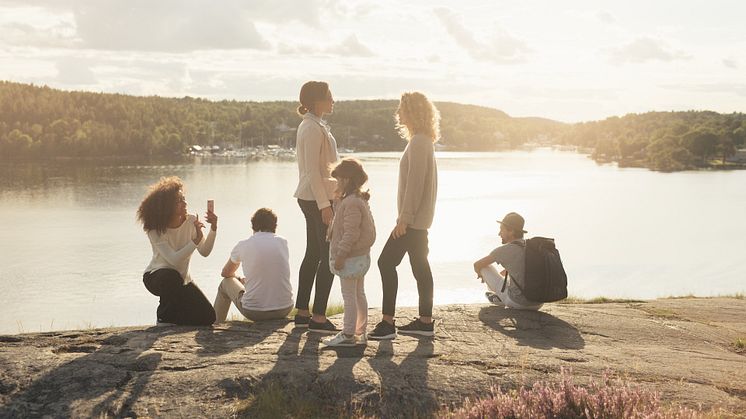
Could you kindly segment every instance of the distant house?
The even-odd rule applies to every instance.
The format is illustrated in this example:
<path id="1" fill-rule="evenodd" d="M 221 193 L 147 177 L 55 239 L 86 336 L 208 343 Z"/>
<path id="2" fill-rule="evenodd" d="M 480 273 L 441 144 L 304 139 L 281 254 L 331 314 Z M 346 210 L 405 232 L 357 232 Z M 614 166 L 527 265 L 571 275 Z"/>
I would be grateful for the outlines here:
<path id="1" fill-rule="evenodd" d="M 746 149 L 740 149 L 736 150 L 735 154 L 727 159 L 728 162 L 737 163 L 746 163 Z"/>
<path id="2" fill-rule="evenodd" d="M 292 132 L 296 131 L 296 127 L 292 127 L 288 125 L 283 121 L 283 122 L 275 126 L 275 130 L 282 134 Z"/>

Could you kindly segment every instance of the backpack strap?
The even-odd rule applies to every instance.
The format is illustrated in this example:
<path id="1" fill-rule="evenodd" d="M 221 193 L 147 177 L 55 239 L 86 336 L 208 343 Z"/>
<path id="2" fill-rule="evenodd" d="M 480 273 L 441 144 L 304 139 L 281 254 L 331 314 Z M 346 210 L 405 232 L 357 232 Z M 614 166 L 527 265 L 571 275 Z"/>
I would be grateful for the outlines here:
<path id="1" fill-rule="evenodd" d="M 517 239 L 509 243 L 510 244 L 514 244 L 524 248 L 526 247 L 526 241 L 521 239 Z M 502 292 L 504 292 L 507 285 L 508 277 L 510 274 L 506 270 L 506 273 L 501 291 Z M 518 287 L 522 294 L 523 293 L 524 293 L 523 289 L 518 285 L 517 281 L 513 281 L 512 283 L 516 286 Z"/>

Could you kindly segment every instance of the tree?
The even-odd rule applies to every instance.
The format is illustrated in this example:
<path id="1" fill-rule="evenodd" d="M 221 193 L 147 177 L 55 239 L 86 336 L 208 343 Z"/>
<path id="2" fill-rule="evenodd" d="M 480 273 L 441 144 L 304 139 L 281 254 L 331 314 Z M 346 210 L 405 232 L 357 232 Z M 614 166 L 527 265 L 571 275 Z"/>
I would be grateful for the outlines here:
<path id="1" fill-rule="evenodd" d="M 726 164 L 726 159 L 731 156 L 735 155 L 736 149 L 733 138 L 729 136 L 721 138 L 717 146 L 718 151 L 722 157 L 722 165 Z"/>
<path id="2" fill-rule="evenodd" d="M 700 130 L 696 130 L 685 134 L 682 138 L 682 145 L 694 155 L 700 157 L 702 164 L 705 164 L 708 157 L 715 153 L 719 140 L 718 136 L 714 133 L 710 131 Z"/>

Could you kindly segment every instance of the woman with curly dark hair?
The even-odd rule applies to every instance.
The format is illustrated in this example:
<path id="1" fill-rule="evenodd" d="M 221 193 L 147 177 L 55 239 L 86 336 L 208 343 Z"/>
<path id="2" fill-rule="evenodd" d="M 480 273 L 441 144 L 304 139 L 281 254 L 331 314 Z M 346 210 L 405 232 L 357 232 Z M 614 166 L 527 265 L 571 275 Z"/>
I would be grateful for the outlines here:
<path id="1" fill-rule="evenodd" d="M 149 191 L 138 208 L 137 216 L 149 238 L 154 254 L 143 276 L 143 281 L 149 292 L 161 298 L 157 311 L 157 322 L 161 324 L 196 325 L 210 325 L 215 322 L 216 316 L 212 305 L 192 280 L 188 271 L 191 256 L 195 249 L 203 256 L 208 256 L 213 248 L 217 227 L 217 216 L 209 209 L 205 217 L 211 228 L 206 238 L 203 233 L 204 224 L 200 222 L 198 216 L 187 213 L 187 205 L 183 191 L 183 182 L 177 177 L 167 177 L 150 186 Z"/>

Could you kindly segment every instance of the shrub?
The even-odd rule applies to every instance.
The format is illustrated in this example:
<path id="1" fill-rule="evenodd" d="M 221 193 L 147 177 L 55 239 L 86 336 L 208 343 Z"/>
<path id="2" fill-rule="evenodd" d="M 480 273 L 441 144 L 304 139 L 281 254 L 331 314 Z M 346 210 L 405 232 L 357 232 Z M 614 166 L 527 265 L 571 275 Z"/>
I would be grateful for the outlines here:
<path id="1" fill-rule="evenodd" d="M 621 418 L 697 418 L 703 416 L 698 412 L 687 408 L 667 409 L 661 407 L 659 394 L 642 388 L 619 379 L 611 379 L 609 371 L 604 374 L 600 383 L 592 380 L 587 387 L 575 385 L 571 374 L 563 369 L 559 381 L 551 383 L 547 382 L 537 382 L 532 386 L 506 392 L 501 391 L 500 387 L 493 387 L 489 396 L 483 399 L 467 399 L 460 409 L 448 412 L 445 416 L 451 418 Z"/>

